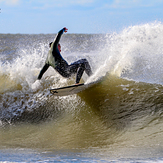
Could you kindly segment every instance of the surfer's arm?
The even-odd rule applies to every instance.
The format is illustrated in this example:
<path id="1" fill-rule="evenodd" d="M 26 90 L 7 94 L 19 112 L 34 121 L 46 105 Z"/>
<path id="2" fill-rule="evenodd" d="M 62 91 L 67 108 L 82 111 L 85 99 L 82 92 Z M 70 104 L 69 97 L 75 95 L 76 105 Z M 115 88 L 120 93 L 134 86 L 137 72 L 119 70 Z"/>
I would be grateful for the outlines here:
<path id="1" fill-rule="evenodd" d="M 58 48 L 58 44 L 63 33 L 65 32 L 66 33 L 68 29 L 65 27 L 59 31 L 57 36 L 52 46 L 53 50 L 56 50 L 54 49 Z"/>
<path id="2" fill-rule="evenodd" d="M 37 79 L 40 80 L 45 72 L 46 72 L 49 67 L 49 63 L 48 65 L 47 62 L 41 70 Z"/>

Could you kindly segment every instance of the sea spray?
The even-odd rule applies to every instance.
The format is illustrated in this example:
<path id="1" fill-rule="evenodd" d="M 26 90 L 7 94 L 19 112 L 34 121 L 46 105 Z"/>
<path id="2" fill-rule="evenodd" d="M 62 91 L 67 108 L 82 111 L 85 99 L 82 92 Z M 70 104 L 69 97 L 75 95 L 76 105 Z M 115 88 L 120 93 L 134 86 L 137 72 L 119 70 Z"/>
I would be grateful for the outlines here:
<path id="1" fill-rule="evenodd" d="M 109 48 L 106 48 L 109 56 L 112 56 L 112 60 L 110 60 L 109 66 L 110 71 L 112 66 L 112 73 L 122 77 L 127 77 L 127 78 L 139 81 L 154 83 L 162 84 L 163 80 L 162 76 L 163 72 L 162 60 L 163 50 L 163 41 L 162 37 L 163 31 L 163 24 L 161 23 L 153 23 L 151 24 L 147 24 L 136 26 L 129 27 L 122 31 L 121 33 L 117 34 L 110 35 L 108 36 Z"/>

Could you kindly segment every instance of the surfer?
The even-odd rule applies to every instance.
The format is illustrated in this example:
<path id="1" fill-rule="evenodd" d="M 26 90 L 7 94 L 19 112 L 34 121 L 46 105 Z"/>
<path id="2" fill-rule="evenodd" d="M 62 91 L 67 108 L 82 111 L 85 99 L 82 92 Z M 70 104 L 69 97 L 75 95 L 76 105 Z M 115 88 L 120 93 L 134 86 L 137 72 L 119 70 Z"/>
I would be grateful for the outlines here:
<path id="1" fill-rule="evenodd" d="M 92 71 L 88 61 L 86 60 L 88 59 L 82 59 L 75 62 L 69 65 L 63 58 L 60 53 L 61 51 L 61 46 L 59 43 L 61 37 L 64 32 L 66 33 L 68 29 L 65 27 L 59 31 L 57 36 L 54 42 L 51 42 L 49 45 L 50 50 L 49 50 L 47 58 L 45 62 L 45 64 L 41 70 L 39 74 L 37 79 L 40 80 L 45 72 L 46 72 L 49 67 L 50 66 L 54 68 L 60 75 L 66 78 L 72 77 L 71 76 L 72 74 L 76 74 L 76 84 L 79 84 L 81 78 L 84 72 L 85 71 L 88 76 L 90 76 L 92 75 Z"/>

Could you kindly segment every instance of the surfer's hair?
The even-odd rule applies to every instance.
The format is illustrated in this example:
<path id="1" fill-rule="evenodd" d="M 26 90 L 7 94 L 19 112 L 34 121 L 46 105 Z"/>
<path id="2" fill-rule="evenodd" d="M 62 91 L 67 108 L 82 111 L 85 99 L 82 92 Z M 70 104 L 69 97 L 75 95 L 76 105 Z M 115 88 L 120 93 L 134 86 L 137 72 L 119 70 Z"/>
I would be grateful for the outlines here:
<path id="1" fill-rule="evenodd" d="M 50 42 L 49 45 L 50 48 L 52 46 L 50 45 L 54 42 Z"/>

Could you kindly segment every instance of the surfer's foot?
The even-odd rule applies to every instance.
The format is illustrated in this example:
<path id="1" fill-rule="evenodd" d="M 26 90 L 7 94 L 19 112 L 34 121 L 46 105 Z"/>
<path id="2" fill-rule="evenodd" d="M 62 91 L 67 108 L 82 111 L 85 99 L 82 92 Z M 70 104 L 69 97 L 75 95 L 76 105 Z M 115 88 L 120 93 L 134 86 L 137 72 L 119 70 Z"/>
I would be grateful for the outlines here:
<path id="1" fill-rule="evenodd" d="M 79 85 L 79 83 L 75 83 L 75 85 Z"/>

